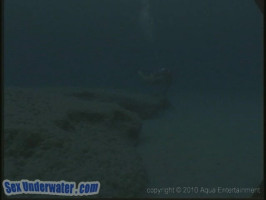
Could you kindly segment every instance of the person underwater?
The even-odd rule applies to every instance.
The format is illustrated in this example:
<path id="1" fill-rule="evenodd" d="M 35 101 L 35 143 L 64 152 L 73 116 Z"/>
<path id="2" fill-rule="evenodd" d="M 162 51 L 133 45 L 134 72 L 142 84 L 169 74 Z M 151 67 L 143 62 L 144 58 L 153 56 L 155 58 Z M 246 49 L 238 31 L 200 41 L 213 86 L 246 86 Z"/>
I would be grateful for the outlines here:
<path id="1" fill-rule="evenodd" d="M 166 68 L 159 68 L 161 69 L 151 72 L 146 72 L 146 73 L 142 70 L 138 70 L 138 74 L 141 79 L 146 83 L 150 85 L 155 85 L 160 87 L 160 89 L 158 89 L 157 93 L 161 93 L 159 94 L 165 96 L 167 95 L 167 92 L 170 87 L 172 83 L 173 78 L 172 71 Z"/>
<path id="2" fill-rule="evenodd" d="M 142 80 L 152 85 L 170 84 L 172 83 L 172 73 L 169 69 L 163 68 L 161 68 L 157 71 L 155 71 L 150 73 L 146 73 L 146 74 L 141 70 L 138 71 L 138 73 Z"/>

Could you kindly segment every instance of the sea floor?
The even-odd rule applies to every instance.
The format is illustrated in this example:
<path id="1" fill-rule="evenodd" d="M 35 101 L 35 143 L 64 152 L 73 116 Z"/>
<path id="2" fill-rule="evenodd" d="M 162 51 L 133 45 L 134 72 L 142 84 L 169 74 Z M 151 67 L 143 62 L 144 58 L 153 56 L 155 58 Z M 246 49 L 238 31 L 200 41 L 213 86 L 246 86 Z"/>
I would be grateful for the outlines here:
<path id="1" fill-rule="evenodd" d="M 145 98 L 117 93 L 109 93 L 104 90 L 99 91 L 79 89 L 63 88 L 33 90 L 20 88 L 12 88 L 5 91 L 5 176 L 11 180 L 27 179 L 32 180 L 66 180 L 77 181 L 94 179 L 100 181 L 103 189 L 101 195 L 105 197 L 122 196 L 133 196 L 142 193 L 141 197 L 230 197 L 249 197 L 253 194 L 249 192 L 219 192 L 218 188 L 229 188 L 248 189 L 257 188 L 261 181 L 263 176 L 263 99 L 255 95 L 240 93 L 229 94 L 215 93 L 204 94 L 198 93 L 183 93 L 169 95 L 171 107 L 151 119 L 154 110 L 159 109 L 159 105 L 155 98 Z M 130 132 L 138 133 L 141 128 L 139 137 L 128 137 Z M 126 107 L 133 109 L 137 113 L 131 113 Z M 146 120 L 141 121 L 138 115 L 142 115 Z M 64 158 L 67 151 L 68 158 Z"/>
<path id="2" fill-rule="evenodd" d="M 244 190 L 244 188 L 257 188 L 263 177 L 263 118 L 262 99 L 249 96 L 242 94 L 180 94 L 169 97 L 173 106 L 156 119 L 145 121 L 140 138 L 140 143 L 138 147 L 138 151 L 142 157 L 144 163 L 149 176 L 149 184 L 144 192 L 144 197 L 248 197 L 253 195 L 249 190 Z M 237 188 L 243 191 L 237 192 Z M 175 188 L 180 187 L 180 190 Z"/>

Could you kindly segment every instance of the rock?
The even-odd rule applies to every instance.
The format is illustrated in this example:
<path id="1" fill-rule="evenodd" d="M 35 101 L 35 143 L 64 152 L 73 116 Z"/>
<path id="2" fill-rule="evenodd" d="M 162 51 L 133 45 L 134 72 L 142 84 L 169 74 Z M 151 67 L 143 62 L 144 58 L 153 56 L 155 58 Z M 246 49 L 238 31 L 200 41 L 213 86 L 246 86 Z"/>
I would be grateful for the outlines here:
<path id="1" fill-rule="evenodd" d="M 140 157 L 137 152 L 134 145 L 138 138 L 142 123 L 141 118 L 155 115 L 161 109 L 165 107 L 163 102 L 147 96 L 125 94 L 120 91 L 115 93 L 105 90 L 90 90 L 73 88 L 39 89 L 6 88 L 4 95 L 5 100 L 4 109 L 4 136 L 5 140 L 4 179 L 15 180 L 27 179 L 32 180 L 39 179 L 43 181 L 75 181 L 78 185 L 79 181 L 99 181 L 101 185 L 100 194 L 96 197 L 137 197 L 139 193 L 143 191 L 147 183 L 147 176 Z M 37 197 L 45 197 L 43 194 Z"/>

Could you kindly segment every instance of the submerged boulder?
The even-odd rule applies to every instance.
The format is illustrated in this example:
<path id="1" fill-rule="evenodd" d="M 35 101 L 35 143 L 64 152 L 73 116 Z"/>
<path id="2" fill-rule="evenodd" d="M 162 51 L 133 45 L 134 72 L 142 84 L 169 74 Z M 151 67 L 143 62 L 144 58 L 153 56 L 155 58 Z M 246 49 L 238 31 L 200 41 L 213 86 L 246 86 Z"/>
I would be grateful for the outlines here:
<path id="1" fill-rule="evenodd" d="M 113 92 L 105 90 L 96 90 L 68 88 L 45 89 L 6 88 L 4 95 L 4 136 L 5 140 L 4 179 L 15 180 L 27 179 L 32 180 L 39 179 L 43 181 L 75 181 L 78 185 L 79 181 L 98 181 L 102 184 L 98 197 L 135 197 L 142 192 L 147 183 L 147 176 L 140 157 L 137 152 L 135 146 L 142 123 L 141 118 L 146 118 L 153 115 L 165 106 L 161 101 L 150 97 L 139 95 L 132 95 L 120 92 Z M 41 195 L 37 197 L 47 197 Z"/>

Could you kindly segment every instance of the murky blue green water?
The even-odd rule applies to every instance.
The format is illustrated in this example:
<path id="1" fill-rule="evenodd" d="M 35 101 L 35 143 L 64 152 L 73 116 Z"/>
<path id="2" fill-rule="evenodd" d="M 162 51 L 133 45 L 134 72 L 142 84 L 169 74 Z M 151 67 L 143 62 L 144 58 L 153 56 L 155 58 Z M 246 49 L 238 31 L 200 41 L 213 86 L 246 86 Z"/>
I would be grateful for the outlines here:
<path id="1" fill-rule="evenodd" d="M 194 186 L 203 187 L 256 187 L 262 179 L 263 121 L 263 19 L 262 14 L 253 0 L 128 0 L 81 0 L 77 1 L 63 0 L 52 1 L 36 0 L 5 0 L 4 7 L 4 86 L 32 87 L 65 86 L 100 87 L 125 89 L 130 91 L 154 94 L 160 90 L 160 86 L 153 86 L 142 83 L 137 70 L 147 70 L 152 72 L 164 67 L 172 71 L 173 82 L 166 95 L 173 106 L 153 120 L 145 120 L 140 139 L 138 150 L 142 156 L 150 178 L 150 187 Z M 172 194 L 165 197 L 202 197 L 207 195 L 202 194 Z M 234 194 L 212 194 L 216 197 L 234 196 Z M 165 195 L 144 194 L 153 197 L 161 197 Z M 249 196 L 241 193 L 240 197 Z"/>

